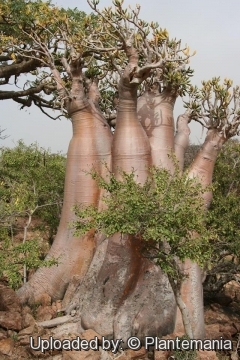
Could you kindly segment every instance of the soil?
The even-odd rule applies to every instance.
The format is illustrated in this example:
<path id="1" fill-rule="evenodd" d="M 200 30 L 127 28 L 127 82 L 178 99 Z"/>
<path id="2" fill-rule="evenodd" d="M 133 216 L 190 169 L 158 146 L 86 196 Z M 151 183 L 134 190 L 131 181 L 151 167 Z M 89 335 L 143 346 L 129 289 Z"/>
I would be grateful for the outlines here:
<path id="1" fill-rule="evenodd" d="M 171 354 L 166 354 L 162 353 L 162 358 L 158 356 L 151 351 L 147 352 L 139 351 L 139 355 L 133 350 L 131 354 L 128 349 L 122 355 L 118 353 L 114 356 L 108 352 L 108 357 L 102 355 L 95 352 L 92 357 L 78 357 L 79 354 L 65 354 L 60 351 L 42 353 L 30 349 L 29 344 L 29 336 L 33 336 L 36 340 L 37 335 L 47 339 L 57 330 L 59 335 L 55 336 L 61 339 L 61 330 L 65 325 L 60 325 L 54 328 L 45 329 L 39 324 L 43 321 L 48 321 L 54 318 L 58 321 L 61 317 L 64 319 L 64 312 L 61 308 L 61 301 L 51 302 L 51 298 L 47 294 L 43 296 L 42 303 L 31 307 L 26 306 L 20 309 L 18 301 L 13 290 L 8 288 L 5 282 L 0 282 L 0 289 L 0 360 L 22 360 L 35 359 L 60 360 L 95 359 L 117 359 L 121 360 L 136 359 L 180 359 L 180 357 L 170 357 Z M 234 351 L 218 352 L 216 359 L 240 359 L 240 347 L 238 354 L 236 350 L 239 345 L 240 323 L 240 285 L 236 282 L 232 281 L 226 285 L 222 293 L 217 295 L 213 303 L 208 303 L 205 307 L 206 339 L 218 339 L 221 337 L 232 341 L 234 346 Z M 8 330 L 3 320 L 1 324 L 1 314 L 8 312 L 8 320 L 12 318 Z M 81 330 L 77 333 L 70 328 L 69 338 L 75 338 L 77 334 L 82 338 Z M 90 338 L 94 338 L 95 331 L 88 329 Z M 20 331 L 18 319 L 16 313 L 21 316 L 21 329 Z"/>

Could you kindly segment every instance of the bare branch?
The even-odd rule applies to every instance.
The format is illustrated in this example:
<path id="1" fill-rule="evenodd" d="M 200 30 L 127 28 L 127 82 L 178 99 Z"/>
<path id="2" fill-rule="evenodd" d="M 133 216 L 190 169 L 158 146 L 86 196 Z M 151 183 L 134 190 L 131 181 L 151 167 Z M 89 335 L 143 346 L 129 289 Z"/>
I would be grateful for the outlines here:
<path id="1" fill-rule="evenodd" d="M 29 56 L 30 60 L 26 60 L 26 59 L 18 63 L 14 63 L 9 65 L 0 66 L 0 78 L 10 78 L 10 77 L 15 75 L 19 75 L 22 73 L 26 73 L 34 70 L 38 67 L 41 66 L 41 62 L 39 58 L 38 59 L 36 58 L 34 59 L 30 57 Z"/>
<path id="2" fill-rule="evenodd" d="M 229 79 L 224 79 L 223 84 L 220 84 L 220 78 L 214 78 L 210 80 L 202 82 L 203 86 L 202 89 L 198 90 L 196 88 L 192 88 L 190 92 L 190 99 L 188 103 L 185 103 L 190 110 L 192 119 L 201 123 L 201 125 L 209 129 L 217 129 L 220 134 L 220 131 L 225 139 L 230 138 L 239 133 L 240 119 L 240 91 L 238 86 L 234 87 L 231 94 L 230 89 L 233 82 Z"/>
<path id="3" fill-rule="evenodd" d="M 10 99 L 14 99 L 20 97 L 22 97 L 34 94 L 39 93 L 46 88 L 47 88 L 53 91 L 55 88 L 56 87 L 44 84 L 40 84 L 38 85 L 25 90 L 19 91 L 0 91 L 0 100 Z"/>
<path id="4" fill-rule="evenodd" d="M 68 63 L 66 58 L 64 56 L 62 59 L 61 57 L 62 66 L 63 64 L 64 68 L 66 71 L 69 77 L 72 78 L 72 76 L 69 64 Z"/>
<path id="5" fill-rule="evenodd" d="M 55 120 L 60 119 L 60 118 L 65 116 L 62 114 L 59 115 L 55 117 L 53 117 L 45 111 L 44 110 L 42 106 L 40 105 L 38 105 L 38 106 L 42 113 L 50 118 L 50 119 Z"/>
<path id="6" fill-rule="evenodd" d="M 3 62 L 12 60 L 11 56 L 9 55 L 0 55 L 0 62 Z"/>

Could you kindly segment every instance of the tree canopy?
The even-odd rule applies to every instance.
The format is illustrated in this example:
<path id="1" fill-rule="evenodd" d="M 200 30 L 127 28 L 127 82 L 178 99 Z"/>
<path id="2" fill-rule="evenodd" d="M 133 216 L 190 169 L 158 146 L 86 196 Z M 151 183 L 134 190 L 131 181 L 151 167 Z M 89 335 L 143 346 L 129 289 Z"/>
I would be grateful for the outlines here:
<path id="1" fill-rule="evenodd" d="M 92 80 L 97 81 L 101 96 L 94 94 L 96 102 L 100 101 L 100 105 L 107 119 L 111 122 L 116 116 L 117 97 L 118 79 L 127 64 L 132 62 L 130 74 L 132 84 L 143 84 L 139 89 L 139 94 L 157 82 L 161 90 L 169 87 L 178 95 L 190 95 L 189 101 L 185 101 L 185 105 L 191 112 L 191 118 L 208 128 L 219 126 L 219 118 L 224 123 L 220 125 L 225 133 L 231 125 L 230 116 L 234 117 L 235 125 L 231 131 L 234 135 L 239 124 L 239 87 L 234 87 L 231 93 L 232 80 L 226 78 L 221 85 L 219 77 L 208 81 L 203 81 L 202 89 L 191 86 L 190 81 L 193 71 L 188 65 L 190 58 L 196 53 L 190 51 L 189 46 L 181 46 L 181 41 L 170 37 L 166 29 L 162 29 L 157 23 L 152 22 L 148 23 L 140 18 L 140 5 L 134 9 L 124 8 L 122 0 L 113 1 L 113 6 L 100 11 L 98 7 L 98 1 L 88 1 L 92 13 L 88 15 L 76 9 L 66 9 L 55 6 L 51 2 L 38 0 L 32 2 L 3 0 L 0 5 L 0 13 L 1 17 L 0 26 L 1 33 L 0 56 L 0 77 L 3 88 L 0 92 L 0 99 L 13 99 L 24 107 L 34 104 L 51 117 L 45 110 L 50 109 L 61 110 L 55 118 L 63 115 L 68 116 L 67 107 L 70 88 L 77 65 L 82 69 L 82 80 L 89 97 L 93 96 L 89 86 Z M 15 85 L 12 90 L 5 86 L 9 84 L 13 76 Z M 228 107 L 234 100 L 234 106 L 231 112 Z M 30 74 L 26 79 L 21 75 Z M 213 96 L 214 102 L 209 101 Z"/>
<path id="2" fill-rule="evenodd" d="M 189 67 L 184 67 L 191 55 L 188 47 L 182 47 L 180 40 L 170 38 L 167 31 L 159 27 L 157 23 L 147 23 L 139 18 L 140 6 L 128 11 L 122 7 L 122 2 L 118 1 L 114 2 L 115 9 L 108 8 L 101 12 L 97 9 L 97 2 L 88 3 L 96 15 L 87 15 L 77 9 L 67 10 L 55 6 L 48 2 L 37 1 L 31 2 L 20 1 L 16 2 L 6 0 L 1 3 L 0 11 L 1 15 L 1 73 L 2 85 L 8 84 L 11 77 L 15 76 L 15 83 L 24 90 L 4 90 L 0 92 L 0 99 L 12 99 L 20 103 L 24 106 L 29 106 L 33 103 L 40 107 L 43 112 L 45 108 L 61 109 L 64 113 L 67 104 L 62 101 L 69 92 L 69 85 L 73 79 L 73 68 L 78 64 L 84 71 L 84 81 L 87 90 L 89 86 L 89 79 L 97 78 L 101 80 L 100 89 L 102 89 L 102 107 L 106 112 L 114 108 L 108 97 L 114 96 L 119 75 L 126 64 L 134 45 L 137 56 L 137 67 L 131 70 L 134 83 L 141 83 L 153 72 L 148 81 L 148 87 L 153 81 L 153 76 L 158 77 L 162 87 L 173 86 L 179 94 L 183 94 L 186 90 L 192 71 Z M 30 77 L 24 84 L 21 80 L 22 73 L 31 73 Z M 56 94 L 55 89 L 61 90 L 62 96 Z"/>

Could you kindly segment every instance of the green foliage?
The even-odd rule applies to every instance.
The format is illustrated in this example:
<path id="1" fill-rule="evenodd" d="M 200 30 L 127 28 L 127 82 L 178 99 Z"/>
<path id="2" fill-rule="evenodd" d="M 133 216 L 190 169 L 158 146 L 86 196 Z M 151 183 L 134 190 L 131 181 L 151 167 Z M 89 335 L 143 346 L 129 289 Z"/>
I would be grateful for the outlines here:
<path id="1" fill-rule="evenodd" d="M 0 276 L 6 276 L 11 286 L 16 288 L 21 283 L 22 279 L 21 269 L 25 266 L 27 269 L 34 268 L 41 266 L 49 266 L 56 262 L 50 260 L 46 261 L 42 260 L 46 251 L 41 243 L 43 239 L 36 230 L 41 226 L 50 239 L 51 239 L 56 232 L 60 217 L 62 203 L 65 166 L 65 158 L 60 154 L 52 154 L 47 150 L 40 148 L 35 143 L 27 147 L 21 140 L 14 149 L 6 148 L 0 148 L 0 257 Z M 28 235 L 29 227 L 34 228 L 34 238 L 28 241 Z M 32 225 L 32 221 L 37 219 L 40 225 Z"/>
<path id="2" fill-rule="evenodd" d="M 60 154 L 52 154 L 47 150 L 40 148 L 35 144 L 27 146 L 20 140 L 14 149 L 4 148 L 0 148 L 0 192 L 1 198 L 0 202 L 1 216 L 0 221 L 11 222 L 12 217 L 28 215 L 36 211 L 38 216 L 50 227 L 52 232 L 56 231 L 59 220 L 63 195 L 63 187 L 65 171 L 65 158 Z M 47 204 L 51 205 L 51 208 L 46 207 Z"/>
<path id="3" fill-rule="evenodd" d="M 208 214 L 207 223 L 208 227 L 216 229 L 219 237 L 218 250 L 214 255 L 214 262 L 217 263 L 220 261 L 226 261 L 222 255 L 233 255 L 235 259 L 239 259 L 240 249 L 240 222 L 239 218 L 240 198 L 240 144 L 236 141 L 229 141 L 224 147 L 221 152 L 215 166 L 213 181 L 214 186 L 213 189 L 213 200 Z"/>
<path id="4" fill-rule="evenodd" d="M 38 239 L 33 239 L 26 242 L 22 244 L 12 245 L 7 241 L 0 239 L 1 244 L 0 259 L 0 276 L 5 276 L 8 280 L 9 286 L 14 288 L 18 288 L 22 283 L 22 276 L 21 271 L 25 265 L 29 269 L 35 269 L 42 266 L 51 266 L 58 263 L 55 259 L 49 260 L 44 260 L 40 259 L 41 249 L 38 243 L 37 244 Z"/>
<path id="5" fill-rule="evenodd" d="M 142 185 L 136 182 L 134 171 L 130 174 L 122 173 L 122 180 L 117 180 L 111 172 L 106 182 L 94 169 L 91 174 L 101 188 L 105 189 L 106 193 L 104 200 L 107 206 L 105 210 L 98 212 L 97 208 L 90 206 L 76 205 L 75 210 L 78 220 L 73 223 L 77 234 L 83 234 L 92 228 L 109 236 L 117 232 L 134 235 L 145 242 L 147 255 L 153 258 L 169 276 L 176 278 L 178 274 L 175 261 L 176 257 L 182 261 L 188 258 L 202 266 L 211 256 L 211 248 L 209 244 L 209 238 L 214 235 L 205 228 L 205 213 L 201 194 L 205 191 L 195 179 L 189 179 L 186 174 L 182 176 L 177 170 L 174 176 L 164 169 L 152 168 L 146 183 Z"/>
<path id="6" fill-rule="evenodd" d="M 194 360 L 198 358 L 197 355 L 197 350 L 174 350 L 172 354 L 171 358 L 178 360 Z M 185 335 L 180 338 L 180 342 L 179 346 L 181 347 L 181 342 L 184 340 L 191 340 Z"/>
<path id="7" fill-rule="evenodd" d="M 191 114 L 191 118 L 197 121 L 209 129 L 218 129 L 218 131 L 224 139 L 229 139 L 234 136 L 239 135 L 240 101 L 240 90 L 239 86 L 232 86 L 234 82 L 226 77 L 222 83 L 219 77 L 215 77 L 210 80 L 202 82 L 202 88 L 198 88 L 193 86 L 189 86 L 189 101 L 184 101 L 185 106 Z"/>
<path id="8" fill-rule="evenodd" d="M 10 336 L 11 339 L 15 342 L 19 341 L 18 340 L 18 333 L 17 332 L 13 332 Z"/>
<path id="9" fill-rule="evenodd" d="M 178 64 L 169 62 L 171 63 L 166 63 L 163 73 L 163 86 L 171 88 L 176 91 L 177 95 L 184 96 L 188 92 L 191 85 L 190 81 L 190 77 L 192 77 L 194 71 L 189 67 L 186 68 L 185 66 L 180 69 Z"/>
<path id="10" fill-rule="evenodd" d="M 194 350 L 174 350 L 172 353 L 171 357 L 172 359 L 181 360 L 195 360 L 198 358 L 197 354 L 197 350 L 196 349 Z M 182 341 L 187 340 L 189 341 L 191 339 L 186 335 L 184 335 L 178 339 L 180 340 L 179 344 L 180 349 L 182 346 Z"/>
<path id="11" fill-rule="evenodd" d="M 77 9 L 66 9 L 55 6 L 52 2 L 39 0 L 31 1 L 17 0 L 19 1 L 2 0 L 0 4 L 0 28 L 1 34 L 0 51 L 2 58 L 0 65 L 8 67 L 9 71 L 5 79 L 7 85 L 11 71 L 9 64 L 13 66 L 16 83 L 20 78 L 21 72 L 31 72 L 31 77 L 24 81 L 24 89 L 31 89 L 32 94 L 36 92 L 37 100 L 30 97 L 20 99 L 19 103 L 25 106 L 29 106 L 33 103 L 41 108 L 44 113 L 44 108 L 51 108 L 62 111 L 67 116 L 66 104 L 60 98 L 55 85 L 60 82 L 56 77 L 56 70 L 61 78 L 61 83 L 66 91 L 70 91 L 72 81 L 67 64 L 72 64 L 79 58 L 87 77 L 101 79 L 99 87 L 103 89 L 101 108 L 107 112 L 116 108 L 108 105 L 112 98 L 112 82 L 118 81 L 120 69 L 124 69 L 129 60 L 126 51 L 126 44 L 130 41 L 132 45 L 137 51 L 139 57 L 138 62 L 138 68 L 148 66 L 140 75 L 136 73 L 136 79 L 144 81 L 147 76 L 161 83 L 161 88 L 172 88 L 177 95 L 184 95 L 188 90 L 190 84 L 189 79 L 194 71 L 186 66 L 193 55 L 188 47 L 182 48 L 180 40 L 170 38 L 166 29 L 159 27 L 157 23 L 144 21 L 138 17 L 140 8 L 137 4 L 136 9 L 125 8 L 120 1 L 113 1 L 113 6 L 100 11 L 97 7 L 98 2 L 88 2 L 95 14 L 87 14 Z M 36 59 L 36 63 L 31 65 L 28 70 L 20 70 L 19 63 Z M 50 72 L 54 66 L 55 75 Z M 150 72 L 150 62 L 153 67 Z M 105 78 L 105 82 L 101 85 L 103 78 Z M 22 86 L 20 80 L 18 85 Z M 41 91 L 36 89 L 41 87 Z"/>

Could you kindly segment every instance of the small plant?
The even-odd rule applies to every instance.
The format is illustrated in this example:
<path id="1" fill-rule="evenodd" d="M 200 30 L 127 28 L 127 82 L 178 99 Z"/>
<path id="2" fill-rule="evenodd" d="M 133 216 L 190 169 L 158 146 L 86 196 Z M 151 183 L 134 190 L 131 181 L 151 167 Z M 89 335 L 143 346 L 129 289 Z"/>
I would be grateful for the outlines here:
<path id="1" fill-rule="evenodd" d="M 60 317 L 64 316 L 64 312 L 63 311 L 59 311 L 58 313 L 57 311 L 57 317 Z"/>
<path id="2" fill-rule="evenodd" d="M 19 341 L 18 340 L 18 334 L 15 332 L 13 332 L 10 336 L 11 339 L 15 342 Z"/>
<path id="3" fill-rule="evenodd" d="M 15 289 L 19 287 L 22 282 L 22 273 L 21 269 L 26 268 L 31 269 L 29 268 L 35 269 L 41 266 L 51 266 L 57 264 L 57 262 L 55 259 L 43 260 L 40 259 L 41 250 L 36 238 L 23 243 L 17 244 L 12 244 L 8 237 L 2 238 L 0 232 L 0 246 L 1 250 L 0 255 L 0 276 L 7 277 L 9 286 Z"/>
<path id="4" fill-rule="evenodd" d="M 194 350 L 175 350 L 173 351 L 171 356 L 170 359 L 183 360 L 193 360 L 197 359 L 197 351 L 196 349 Z M 189 337 L 188 337 L 184 335 L 179 339 L 180 341 L 179 347 L 181 347 L 181 342 L 184 340 L 190 340 Z"/>

